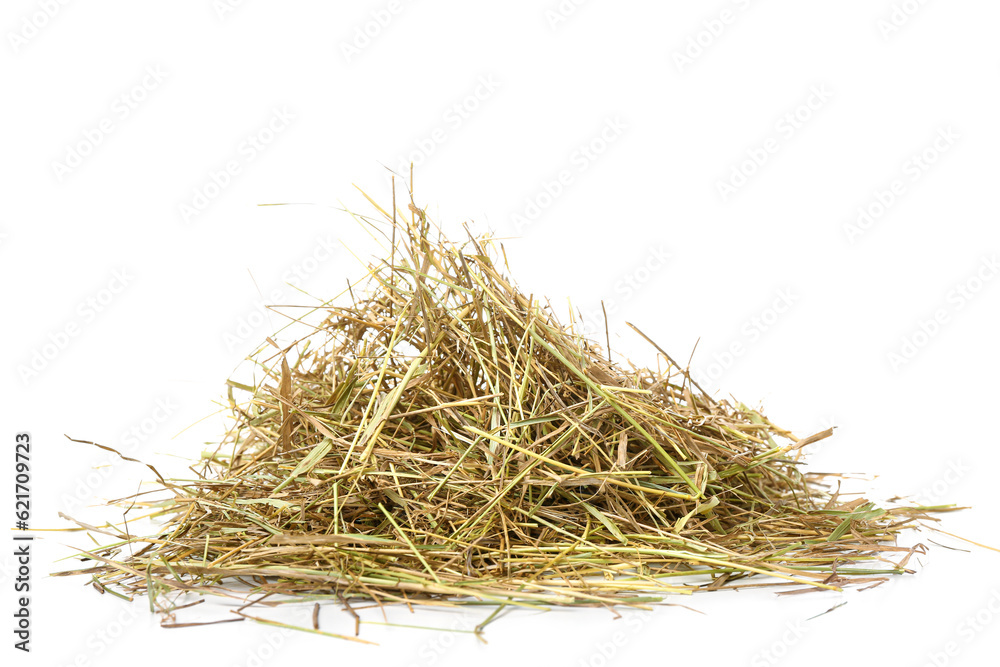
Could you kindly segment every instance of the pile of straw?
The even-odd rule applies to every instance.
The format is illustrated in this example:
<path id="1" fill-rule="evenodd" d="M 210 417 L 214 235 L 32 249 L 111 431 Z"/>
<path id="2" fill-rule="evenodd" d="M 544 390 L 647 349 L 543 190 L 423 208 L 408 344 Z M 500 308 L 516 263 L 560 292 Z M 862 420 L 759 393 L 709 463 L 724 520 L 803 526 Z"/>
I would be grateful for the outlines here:
<path id="1" fill-rule="evenodd" d="M 324 308 L 327 318 L 309 336 L 280 349 L 272 340 L 252 358 L 265 377 L 254 387 L 230 381 L 230 386 L 250 393 L 244 404 L 231 400 L 236 424 L 217 448 L 206 454 L 194 481 L 159 480 L 167 500 L 146 500 L 144 493 L 126 502 L 168 520 L 156 535 L 141 537 L 110 525 L 100 529 L 119 541 L 85 555 L 97 564 L 84 570 L 101 590 L 164 599 L 164 593 L 266 594 L 293 599 L 392 602 L 444 604 L 643 606 L 667 594 L 745 586 L 751 574 L 792 591 L 841 588 L 848 583 L 878 584 L 889 574 L 903 573 L 914 549 L 895 546 L 895 534 L 931 508 L 880 509 L 863 499 L 845 500 L 834 490 L 836 476 L 805 474 L 798 462 L 801 447 L 830 434 L 830 430 L 799 440 L 754 410 L 710 397 L 657 345 L 656 369 L 615 364 L 604 349 L 558 322 L 551 308 L 524 294 L 500 271 L 496 242 L 471 236 L 461 245 L 447 241 L 410 199 L 409 211 L 377 209 L 385 220 L 359 219 L 387 239 L 385 260 L 370 266 L 365 285 L 352 287 L 352 304 Z"/>

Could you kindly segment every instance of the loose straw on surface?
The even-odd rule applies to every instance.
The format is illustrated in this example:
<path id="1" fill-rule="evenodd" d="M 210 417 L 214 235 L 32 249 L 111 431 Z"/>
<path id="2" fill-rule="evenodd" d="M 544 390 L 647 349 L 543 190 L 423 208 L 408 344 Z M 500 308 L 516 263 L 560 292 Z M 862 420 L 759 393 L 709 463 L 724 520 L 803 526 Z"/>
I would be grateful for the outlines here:
<path id="1" fill-rule="evenodd" d="M 895 546 L 896 533 L 936 507 L 879 509 L 863 498 L 845 502 L 834 490 L 836 476 L 805 474 L 797 460 L 800 448 L 831 434 L 829 430 L 799 441 L 757 411 L 710 397 L 651 339 L 655 370 L 610 362 L 606 350 L 558 322 L 550 308 L 523 294 L 498 266 L 496 243 L 475 237 L 453 245 L 411 201 L 408 211 L 380 211 L 384 221 L 361 220 L 390 242 L 385 258 L 369 267 L 367 286 L 353 287 L 351 304 L 326 307 L 327 317 L 312 334 L 287 347 L 267 346 L 251 358 L 265 376 L 254 388 L 232 381 L 229 386 L 250 392 L 247 402 L 232 404 L 236 424 L 214 451 L 206 455 L 194 480 L 160 480 L 167 500 L 147 500 L 145 493 L 127 501 L 167 520 L 157 535 L 141 537 L 107 525 L 99 529 L 119 541 L 86 554 L 95 565 L 72 573 L 91 573 L 98 589 L 126 594 L 210 593 L 258 598 L 262 594 L 343 601 L 365 598 L 379 604 L 646 605 L 667 595 L 742 586 L 751 574 L 794 591 L 841 588 L 848 583 L 878 584 L 886 575 L 903 573 L 914 549 Z"/>

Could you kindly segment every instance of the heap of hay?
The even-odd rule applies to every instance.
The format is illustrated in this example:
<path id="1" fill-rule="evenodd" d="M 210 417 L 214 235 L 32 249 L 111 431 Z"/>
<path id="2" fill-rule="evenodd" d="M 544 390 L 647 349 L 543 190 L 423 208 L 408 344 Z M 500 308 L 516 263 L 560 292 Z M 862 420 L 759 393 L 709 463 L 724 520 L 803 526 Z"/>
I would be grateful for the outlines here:
<path id="1" fill-rule="evenodd" d="M 300 598 L 443 604 L 550 605 L 643 605 L 663 594 L 747 585 L 742 579 L 760 573 L 769 585 L 838 590 L 849 581 L 875 583 L 903 571 L 913 550 L 895 546 L 895 533 L 928 508 L 882 510 L 861 498 L 846 503 L 830 487 L 830 477 L 805 474 L 797 462 L 801 447 L 830 433 L 799 440 L 754 410 L 710 397 L 660 348 L 652 369 L 609 362 L 607 351 L 559 323 L 549 307 L 523 294 L 498 266 L 495 243 L 474 238 L 452 245 L 411 202 L 408 211 L 381 212 L 385 221 L 364 221 L 385 235 L 389 246 L 383 261 L 369 267 L 366 287 L 354 287 L 351 305 L 329 307 L 326 319 L 310 336 L 282 349 L 272 342 L 252 358 L 265 376 L 255 387 L 229 383 L 251 394 L 244 404 L 232 402 L 236 425 L 204 462 L 195 481 L 160 480 L 168 500 L 130 499 L 168 521 L 158 534 L 141 538 L 108 526 L 120 542 L 86 554 L 97 563 L 88 569 L 99 589 L 164 598 L 164 593 L 278 594 Z"/>

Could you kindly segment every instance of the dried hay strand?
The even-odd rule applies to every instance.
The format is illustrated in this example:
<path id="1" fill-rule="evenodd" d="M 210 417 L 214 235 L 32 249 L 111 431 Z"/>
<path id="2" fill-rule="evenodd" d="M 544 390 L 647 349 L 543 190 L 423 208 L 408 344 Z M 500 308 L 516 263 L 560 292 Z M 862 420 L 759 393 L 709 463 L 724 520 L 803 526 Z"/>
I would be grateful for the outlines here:
<path id="1" fill-rule="evenodd" d="M 144 493 L 123 501 L 164 522 L 153 536 L 137 536 L 112 525 L 82 527 L 114 537 L 115 542 L 82 554 L 95 565 L 63 574 L 91 574 L 98 590 L 150 596 L 166 612 L 168 594 L 190 593 L 342 600 L 359 598 L 381 604 L 568 606 L 648 605 L 665 595 L 743 586 L 750 575 L 765 575 L 763 585 L 791 586 L 790 592 L 842 589 L 846 584 L 879 584 L 887 575 L 908 572 L 907 561 L 921 547 L 897 547 L 896 534 L 943 507 L 878 507 L 861 497 L 847 502 L 836 489 L 837 475 L 804 473 L 799 458 L 802 448 L 831 434 L 831 429 L 800 440 L 758 411 L 709 396 L 671 357 L 635 328 L 657 351 L 656 369 L 615 363 L 601 346 L 559 323 L 551 308 L 520 292 L 498 265 L 498 243 L 486 236 L 450 243 L 411 200 L 408 211 L 378 209 L 381 219 L 357 218 L 389 243 L 385 258 L 371 265 L 348 305 L 324 307 L 325 319 L 308 335 L 283 348 L 273 341 L 250 358 L 264 377 L 254 386 L 229 382 L 234 426 L 214 450 L 203 455 L 194 480 L 158 479 L 168 498 L 150 501 Z M 232 399 L 233 388 L 250 396 L 241 404 Z"/>

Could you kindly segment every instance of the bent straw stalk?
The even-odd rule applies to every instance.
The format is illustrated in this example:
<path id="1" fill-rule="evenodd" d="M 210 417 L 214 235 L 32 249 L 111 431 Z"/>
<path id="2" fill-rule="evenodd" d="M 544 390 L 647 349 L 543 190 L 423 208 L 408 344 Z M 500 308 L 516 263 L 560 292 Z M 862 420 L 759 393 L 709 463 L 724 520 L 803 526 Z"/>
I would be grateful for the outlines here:
<path id="1" fill-rule="evenodd" d="M 599 345 L 559 323 L 550 308 L 521 293 L 497 264 L 496 241 L 471 236 L 461 244 L 450 243 L 410 200 L 409 211 L 379 211 L 383 220 L 358 219 L 391 242 L 385 259 L 368 267 L 367 289 L 351 288 L 351 305 L 325 307 L 326 318 L 311 334 L 283 349 L 273 343 L 250 358 L 265 375 L 255 387 L 229 382 L 234 426 L 215 450 L 205 455 L 195 480 L 158 480 L 168 498 L 150 501 L 145 493 L 124 501 L 166 521 L 156 535 L 141 537 L 111 526 L 86 527 L 115 537 L 119 541 L 83 554 L 94 566 L 63 574 L 91 574 L 98 590 L 149 595 L 152 608 L 170 611 L 163 594 L 200 593 L 341 600 L 352 598 L 437 605 L 647 605 L 661 596 L 741 586 L 750 575 L 769 575 L 766 584 L 837 590 L 850 583 L 878 584 L 889 574 L 901 574 L 915 549 L 896 546 L 895 535 L 934 508 L 878 508 L 862 498 L 847 502 L 833 489 L 837 476 L 808 474 L 798 464 L 799 449 L 831 434 L 830 430 L 800 440 L 748 407 L 712 398 L 642 332 L 658 353 L 655 369 L 614 364 Z M 250 393 L 242 405 L 232 400 L 233 388 Z"/>

